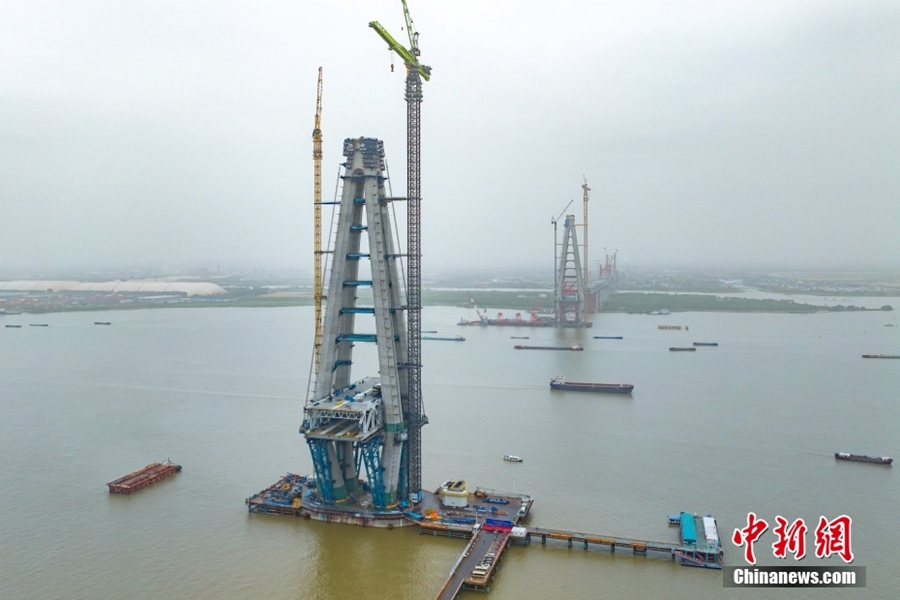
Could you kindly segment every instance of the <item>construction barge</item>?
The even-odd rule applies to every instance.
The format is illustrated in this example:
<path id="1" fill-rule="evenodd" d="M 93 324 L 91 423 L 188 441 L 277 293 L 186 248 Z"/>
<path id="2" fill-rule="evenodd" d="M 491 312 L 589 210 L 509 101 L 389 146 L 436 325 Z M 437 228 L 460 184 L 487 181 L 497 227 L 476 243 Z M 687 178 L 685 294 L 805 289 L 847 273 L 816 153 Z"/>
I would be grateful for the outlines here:
<path id="1" fill-rule="evenodd" d="M 116 494 L 130 494 L 171 476 L 180 471 L 183 466 L 177 465 L 168 459 L 164 462 L 157 462 L 151 463 L 140 469 L 108 483 L 109 492 Z"/>

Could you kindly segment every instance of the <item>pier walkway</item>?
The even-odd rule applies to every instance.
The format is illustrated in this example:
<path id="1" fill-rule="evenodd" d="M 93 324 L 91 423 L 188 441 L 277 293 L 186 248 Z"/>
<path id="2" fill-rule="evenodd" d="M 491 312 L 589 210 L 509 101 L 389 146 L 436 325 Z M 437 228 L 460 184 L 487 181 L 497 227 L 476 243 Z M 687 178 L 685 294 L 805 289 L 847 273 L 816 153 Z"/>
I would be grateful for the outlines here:
<path id="1" fill-rule="evenodd" d="M 508 545 L 509 532 L 496 530 L 491 531 L 478 528 L 454 565 L 448 578 L 436 597 L 436 600 L 454 600 L 463 589 L 490 592 L 490 583 L 504 551 Z"/>
<path id="2" fill-rule="evenodd" d="M 590 534 L 565 530 L 534 527 L 528 527 L 524 537 L 524 545 L 528 545 L 534 537 L 541 537 L 541 544 L 546 544 L 547 539 L 564 541 L 571 547 L 577 543 L 588 549 L 591 544 L 603 546 L 608 546 L 611 552 L 615 552 L 617 548 L 628 548 L 635 554 L 645 555 L 649 552 L 662 553 L 681 560 L 681 564 L 689 566 L 700 566 L 710 568 L 722 568 L 722 553 L 721 546 L 703 543 L 685 544 L 612 536 L 600 534 Z"/>
<path id="3" fill-rule="evenodd" d="M 587 550 L 591 545 L 606 546 L 613 552 L 618 548 L 630 549 L 634 555 L 646 555 L 651 552 L 668 555 L 674 560 L 680 560 L 682 565 L 721 569 L 723 564 L 722 547 L 717 544 L 684 544 L 597 534 L 591 534 L 567 530 L 535 527 L 517 527 L 510 531 L 495 531 L 488 526 L 471 529 L 423 523 L 419 531 L 451 537 L 461 537 L 471 535 L 471 539 L 455 563 L 446 582 L 437 595 L 435 600 L 454 600 L 462 590 L 489 592 L 494 573 L 505 549 L 513 542 L 518 542 L 527 547 L 534 538 L 540 538 L 542 544 L 546 544 L 548 539 L 567 543 L 570 548 L 577 543 Z"/>

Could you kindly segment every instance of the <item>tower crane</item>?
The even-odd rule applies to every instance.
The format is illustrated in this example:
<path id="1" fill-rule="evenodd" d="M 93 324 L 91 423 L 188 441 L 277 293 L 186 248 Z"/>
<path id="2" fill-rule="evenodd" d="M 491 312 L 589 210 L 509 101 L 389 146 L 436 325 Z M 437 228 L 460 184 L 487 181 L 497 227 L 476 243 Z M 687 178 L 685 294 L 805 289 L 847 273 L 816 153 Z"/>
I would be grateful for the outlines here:
<path id="1" fill-rule="evenodd" d="M 558 238 L 557 227 L 557 221 L 565 212 L 574 201 L 573 198 L 556 216 L 551 218 L 551 223 L 554 228 L 554 266 L 553 270 L 554 276 L 554 299 L 558 296 L 557 281 L 556 273 L 558 268 L 557 261 L 558 260 L 557 253 Z"/>
<path id="2" fill-rule="evenodd" d="M 386 43 L 388 47 L 403 59 L 406 66 L 405 99 L 407 106 L 407 262 L 407 314 L 408 336 L 408 362 L 406 366 L 408 397 L 408 414 L 406 420 L 409 433 L 408 442 L 407 492 L 413 501 L 418 501 L 422 484 L 421 445 L 421 427 L 429 422 L 424 413 L 421 391 L 421 231 L 420 148 L 421 139 L 420 122 L 420 108 L 422 100 L 422 80 L 429 81 L 432 67 L 419 63 L 418 33 L 414 26 L 406 1 L 401 0 L 409 43 L 408 49 L 394 39 L 376 20 L 368 23 Z"/>
<path id="3" fill-rule="evenodd" d="M 314 290 L 315 316 L 315 329 L 313 373 L 318 373 L 320 352 L 322 341 L 323 326 L 322 319 L 323 290 L 322 271 L 322 236 L 321 232 L 322 182 L 322 139 L 321 122 L 323 79 L 323 70 L 321 65 L 318 70 L 316 106 L 312 136 L 313 147 L 314 191 Z"/>
<path id="4" fill-rule="evenodd" d="M 583 281 L 585 287 L 587 287 L 589 283 L 589 271 L 588 248 L 588 209 L 589 191 L 591 191 L 587 183 L 586 177 L 583 175 L 584 182 L 581 186 L 583 190 L 583 236 L 584 258 L 583 262 L 584 266 Z"/>

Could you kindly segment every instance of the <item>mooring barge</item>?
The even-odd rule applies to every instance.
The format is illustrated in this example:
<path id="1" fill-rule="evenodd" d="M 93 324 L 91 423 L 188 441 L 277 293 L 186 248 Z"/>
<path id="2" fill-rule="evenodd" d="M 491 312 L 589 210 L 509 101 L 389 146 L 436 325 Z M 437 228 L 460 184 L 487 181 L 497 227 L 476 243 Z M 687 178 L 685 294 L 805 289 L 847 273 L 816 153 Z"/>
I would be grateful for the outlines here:
<path id="1" fill-rule="evenodd" d="M 168 459 L 164 462 L 157 462 L 151 463 L 140 469 L 108 483 L 109 492 L 116 494 L 130 494 L 171 476 L 180 471 L 183 466 L 177 465 Z"/>

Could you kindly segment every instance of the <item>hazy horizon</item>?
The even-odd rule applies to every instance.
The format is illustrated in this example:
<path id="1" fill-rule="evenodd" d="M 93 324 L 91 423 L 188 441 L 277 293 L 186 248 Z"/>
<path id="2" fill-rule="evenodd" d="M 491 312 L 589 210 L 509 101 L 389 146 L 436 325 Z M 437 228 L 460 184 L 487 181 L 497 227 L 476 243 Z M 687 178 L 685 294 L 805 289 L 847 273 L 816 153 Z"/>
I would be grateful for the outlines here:
<path id="1" fill-rule="evenodd" d="M 425 63 L 434 67 L 422 104 L 422 274 L 451 269 L 552 270 L 554 216 L 572 214 L 582 223 L 582 183 L 590 185 L 588 266 L 617 250 L 621 270 L 652 265 L 695 269 L 900 270 L 900 113 L 900 4 L 870 0 L 767 0 L 746 5 L 699 0 L 676 4 L 647 0 L 626 4 L 607 1 L 425 3 L 409 1 Z M 193 265 L 304 270 L 312 267 L 312 131 L 318 66 L 323 66 L 323 197 L 333 196 L 344 137 L 372 136 L 384 139 L 394 195 L 405 195 L 405 114 L 402 61 L 391 53 L 367 23 L 375 19 L 403 43 L 401 4 L 395 0 L 328 2 L 81 2 L 8 0 L 0 8 L 0 272 Z"/>

